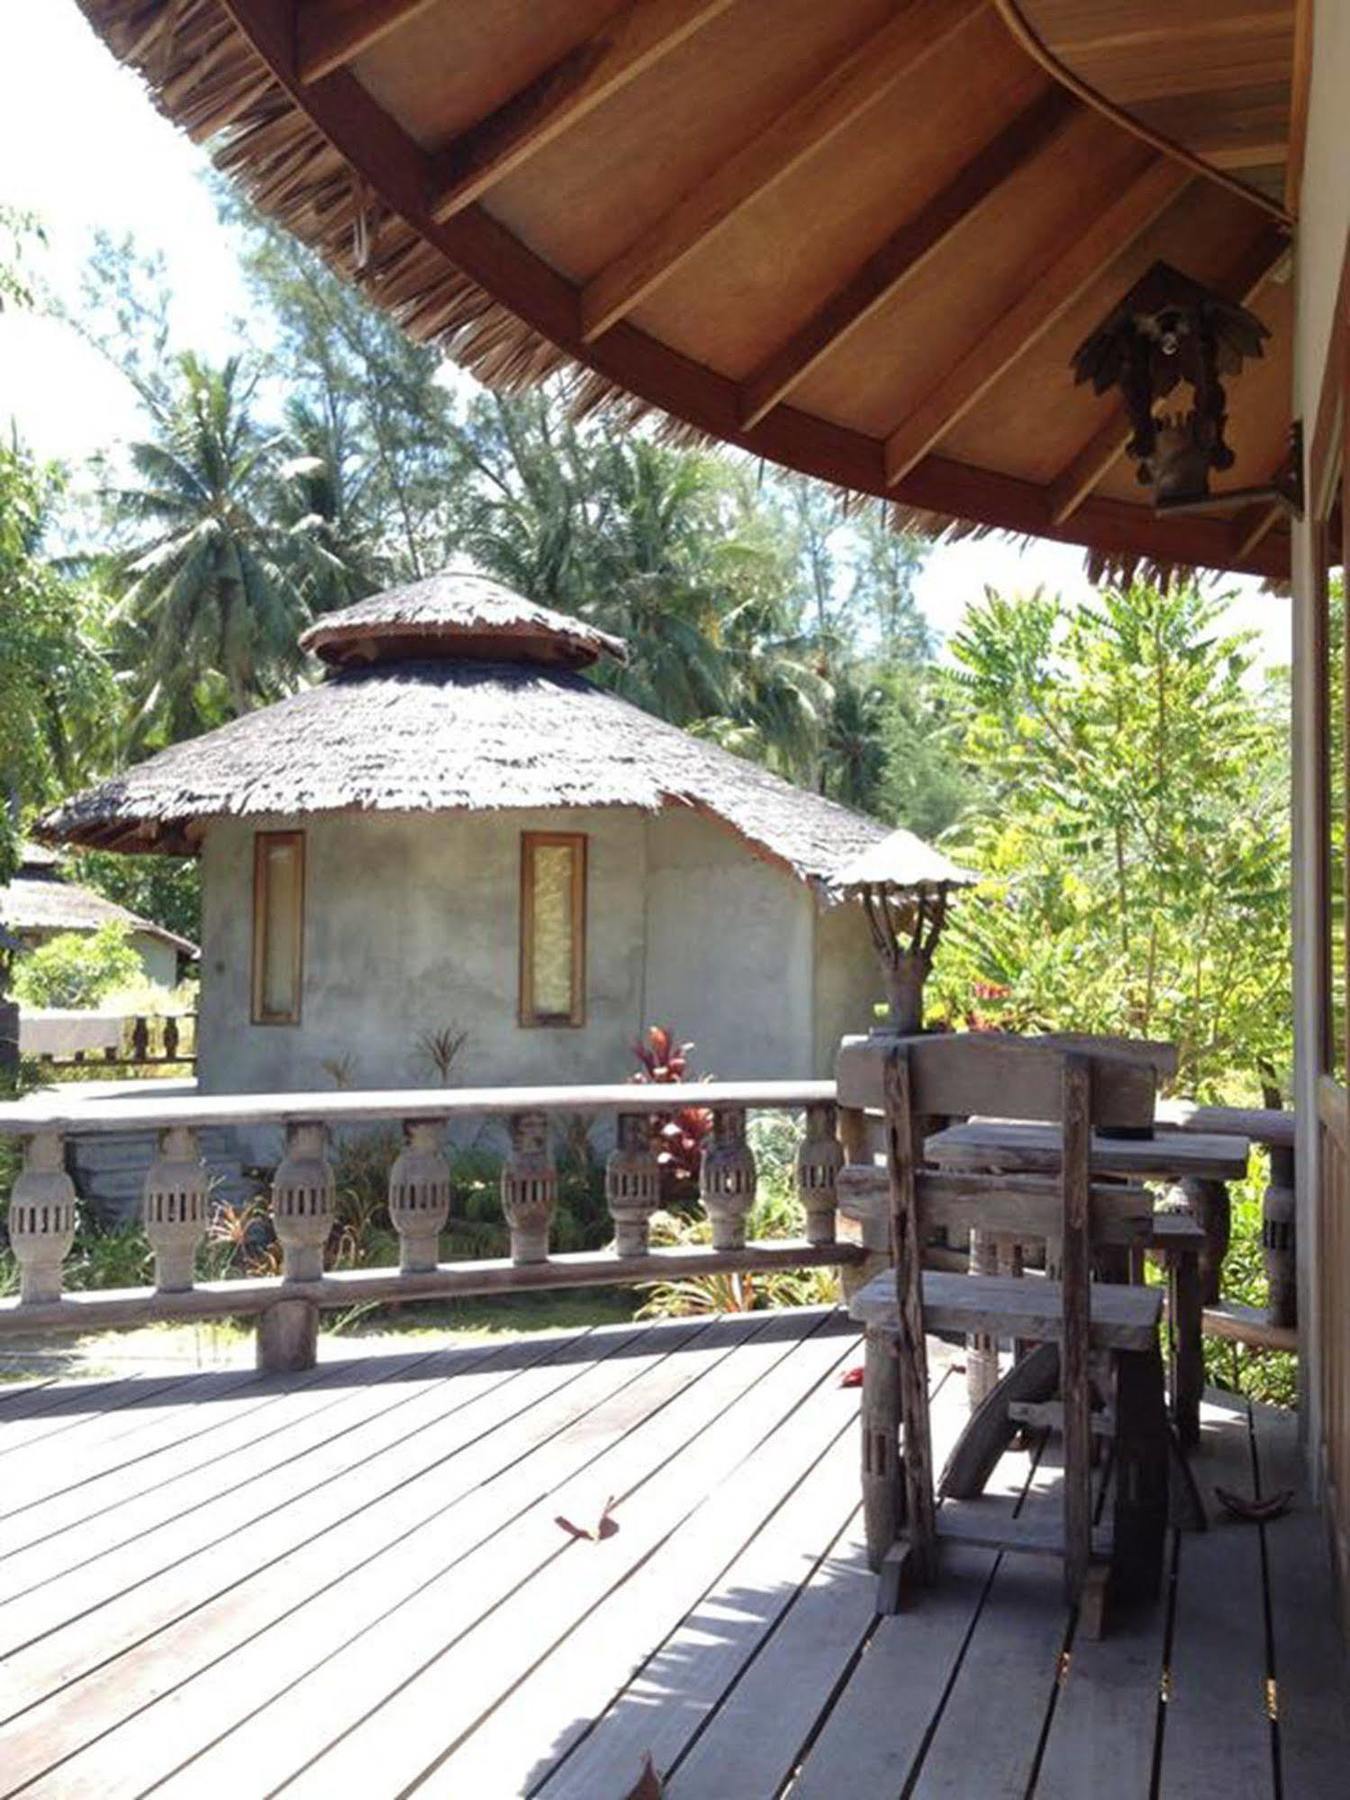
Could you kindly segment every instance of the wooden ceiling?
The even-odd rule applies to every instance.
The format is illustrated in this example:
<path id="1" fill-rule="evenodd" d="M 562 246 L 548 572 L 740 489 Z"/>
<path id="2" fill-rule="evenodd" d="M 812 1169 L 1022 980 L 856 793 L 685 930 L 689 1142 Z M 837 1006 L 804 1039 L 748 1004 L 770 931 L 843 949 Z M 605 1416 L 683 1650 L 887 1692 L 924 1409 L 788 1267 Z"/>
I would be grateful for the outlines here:
<path id="1" fill-rule="evenodd" d="M 422 336 L 436 338 L 487 377 L 516 382 L 567 364 L 591 373 L 577 388 L 581 405 L 640 402 L 698 431 L 926 517 L 1080 542 L 1107 564 L 1197 565 L 1287 574 L 1288 527 L 1272 507 L 1234 507 L 1228 516 L 1157 516 L 1121 453 L 1128 432 L 1118 405 L 1072 385 L 1071 351 L 1158 257 L 1253 308 L 1273 332 L 1266 356 L 1230 386 L 1231 488 L 1266 484 L 1285 458 L 1291 393 L 1287 181 L 1297 7 L 1268 0 L 696 0 L 81 0 L 114 52 L 143 71 L 157 97 L 256 198 Z"/>

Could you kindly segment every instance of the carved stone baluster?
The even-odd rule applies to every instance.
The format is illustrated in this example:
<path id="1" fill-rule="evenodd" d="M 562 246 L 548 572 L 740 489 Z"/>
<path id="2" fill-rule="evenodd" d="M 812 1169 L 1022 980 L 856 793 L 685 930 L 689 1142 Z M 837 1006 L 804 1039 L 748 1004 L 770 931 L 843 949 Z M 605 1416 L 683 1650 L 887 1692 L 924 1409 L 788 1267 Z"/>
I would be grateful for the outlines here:
<path id="1" fill-rule="evenodd" d="M 836 1242 L 837 1177 L 844 1164 L 844 1150 L 837 1133 L 835 1107 L 828 1103 L 807 1106 L 805 1134 L 796 1154 L 796 1189 L 806 1214 L 806 1240 L 813 1245 L 828 1245 Z"/>
<path id="2" fill-rule="evenodd" d="M 62 1285 L 61 1266 L 74 1240 L 76 1195 L 73 1182 L 64 1168 L 64 1139 L 59 1131 L 38 1131 L 26 1143 L 24 1165 L 12 1188 L 8 1217 L 9 1241 L 21 1269 L 20 1302 L 34 1304 L 61 1300 Z"/>
<path id="3" fill-rule="evenodd" d="M 210 1177 L 200 1155 L 197 1133 L 191 1128 L 174 1127 L 161 1134 L 158 1155 L 147 1171 L 143 1189 L 142 1219 L 145 1232 L 155 1256 L 156 1286 L 160 1292 L 181 1292 L 192 1288 L 196 1248 L 206 1229 Z"/>
<path id="4" fill-rule="evenodd" d="M 442 1149 L 445 1120 L 406 1121 L 405 1128 L 407 1143 L 390 1167 L 388 1211 L 400 1237 L 402 1272 L 408 1274 L 435 1270 L 438 1262 L 438 1240 L 449 1215 L 451 1199 L 451 1177 L 449 1163 Z"/>
<path id="5" fill-rule="evenodd" d="M 163 1043 L 164 1059 L 171 1062 L 177 1060 L 180 1046 L 180 1031 L 177 1019 L 172 1014 L 165 1018 L 163 1028 Z"/>
<path id="6" fill-rule="evenodd" d="M 734 1250 L 744 1246 L 746 1239 L 746 1221 L 756 1196 L 757 1172 L 754 1158 L 746 1139 L 746 1111 L 742 1108 L 727 1108 L 714 1111 L 711 1138 L 704 1150 L 701 1163 L 700 1188 L 702 1201 L 712 1225 L 713 1245 L 716 1250 Z"/>
<path id="7" fill-rule="evenodd" d="M 273 1226 L 284 1250 L 284 1278 L 288 1281 L 315 1281 L 323 1276 L 323 1251 L 331 1228 L 335 1198 L 335 1178 L 327 1157 L 327 1128 L 320 1122 L 303 1122 L 288 1127 L 285 1158 L 275 1172 L 272 1191 Z"/>
<path id="8" fill-rule="evenodd" d="M 549 1233 L 557 1202 L 557 1173 L 552 1156 L 547 1115 L 537 1110 L 510 1115 L 509 1126 L 511 1150 L 501 1172 L 502 1207 L 510 1227 L 512 1261 L 518 1264 L 538 1263 L 548 1260 Z"/>
<path id="9" fill-rule="evenodd" d="M 651 1147 L 651 1122 L 646 1114 L 620 1114 L 617 1121 L 617 1144 L 607 1160 L 605 1182 L 607 1204 L 615 1225 L 616 1254 L 621 1258 L 646 1256 L 649 1249 L 649 1218 L 660 1206 L 660 1165 Z"/>
<path id="10" fill-rule="evenodd" d="M 139 1015 L 134 1018 L 131 1036 L 132 1060 L 138 1064 L 147 1062 L 149 1054 L 149 1021 L 145 1016 Z"/>

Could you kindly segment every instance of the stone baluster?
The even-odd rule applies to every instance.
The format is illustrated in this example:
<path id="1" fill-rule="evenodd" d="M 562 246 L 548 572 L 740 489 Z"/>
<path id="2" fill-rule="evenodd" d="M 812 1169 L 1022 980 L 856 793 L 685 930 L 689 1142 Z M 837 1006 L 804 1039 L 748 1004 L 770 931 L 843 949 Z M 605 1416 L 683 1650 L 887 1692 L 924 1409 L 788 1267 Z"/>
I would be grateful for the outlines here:
<path id="1" fill-rule="evenodd" d="M 76 1195 L 73 1182 L 64 1168 L 64 1139 L 59 1131 L 38 1131 L 26 1142 L 23 1168 L 13 1184 L 8 1215 L 8 1229 L 11 1246 L 21 1270 L 20 1302 L 35 1304 L 60 1301 L 62 1286 L 61 1266 L 74 1240 Z"/>
<path id="2" fill-rule="evenodd" d="M 746 1111 L 741 1107 L 714 1110 L 711 1137 L 704 1149 L 701 1162 L 700 1189 L 702 1202 L 711 1222 L 714 1248 L 723 1251 L 742 1248 L 746 1240 L 746 1221 L 756 1196 L 757 1172 L 754 1158 L 746 1139 Z"/>
<path id="3" fill-rule="evenodd" d="M 557 1202 L 557 1172 L 552 1156 L 547 1115 L 539 1110 L 512 1114 L 509 1121 L 511 1150 L 501 1172 L 502 1207 L 510 1227 L 512 1261 L 518 1265 L 547 1261 L 550 1229 Z"/>
<path id="4" fill-rule="evenodd" d="M 169 1015 L 164 1020 L 163 1035 L 164 1059 L 171 1062 L 178 1059 L 180 1044 L 180 1029 L 176 1017 Z"/>
<path id="5" fill-rule="evenodd" d="M 321 1122 L 302 1122 L 287 1129 L 286 1154 L 272 1181 L 272 1224 L 284 1250 L 284 1278 L 289 1281 L 318 1281 L 323 1275 L 323 1252 L 331 1229 L 335 1198 L 335 1178 L 327 1156 L 327 1129 Z"/>
<path id="6" fill-rule="evenodd" d="M 206 1228 L 210 1177 L 200 1155 L 197 1133 L 191 1128 L 175 1127 L 161 1133 L 158 1155 L 147 1171 L 143 1188 L 142 1218 L 144 1230 L 155 1256 L 156 1287 L 160 1292 L 183 1292 L 193 1286 L 195 1252 Z"/>
<path id="7" fill-rule="evenodd" d="M 796 1157 L 796 1186 L 806 1217 L 806 1240 L 813 1245 L 829 1245 L 836 1241 L 837 1178 L 844 1164 L 844 1149 L 837 1135 L 835 1106 L 828 1103 L 807 1106 L 805 1132 Z"/>
<path id="8" fill-rule="evenodd" d="M 605 1179 L 606 1200 L 615 1225 L 616 1254 L 621 1258 L 646 1256 L 649 1249 L 649 1219 L 660 1206 L 660 1165 L 651 1145 L 651 1121 L 646 1114 L 620 1114 L 617 1121 L 617 1142 L 607 1161 Z"/>
<path id="9" fill-rule="evenodd" d="M 433 1271 L 438 1263 L 439 1236 L 448 1219 L 452 1194 L 450 1166 L 443 1150 L 445 1120 L 422 1120 L 405 1122 L 406 1144 L 390 1168 L 388 1210 L 400 1238 L 400 1270 L 406 1274 Z"/>

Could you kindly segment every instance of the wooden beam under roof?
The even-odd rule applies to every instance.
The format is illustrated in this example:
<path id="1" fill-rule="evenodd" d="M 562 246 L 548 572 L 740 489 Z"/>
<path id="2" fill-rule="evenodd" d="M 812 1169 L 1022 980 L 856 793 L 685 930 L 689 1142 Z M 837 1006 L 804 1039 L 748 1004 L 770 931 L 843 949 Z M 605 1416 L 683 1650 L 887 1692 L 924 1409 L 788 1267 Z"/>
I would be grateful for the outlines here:
<path id="1" fill-rule="evenodd" d="M 1016 170 L 1027 164 L 1082 111 L 1078 102 L 1060 87 L 1052 87 L 985 145 L 921 210 L 888 238 L 839 290 L 741 385 L 742 427 L 752 428 L 801 383 L 816 365 L 893 295 L 963 223 L 983 207 Z"/>
<path id="2" fill-rule="evenodd" d="M 985 0 L 916 0 L 860 43 L 704 180 L 591 279 L 582 290 L 583 334 L 590 343 L 629 313 L 696 250 L 756 198 L 792 172 L 883 97 L 900 79 L 915 72 L 982 8 Z"/>
<path id="3" fill-rule="evenodd" d="M 1052 481 L 1048 490 L 1050 517 L 1055 525 L 1061 525 L 1076 511 L 1122 455 L 1132 432 L 1124 406 L 1113 402 L 1110 415 Z M 1214 284 L 1216 291 L 1242 304 L 1248 303 L 1288 252 L 1288 233 L 1281 226 L 1268 224 L 1249 242 L 1220 281 Z"/>
<path id="4" fill-rule="evenodd" d="M 428 7 L 433 0 L 299 0 L 295 13 L 295 67 L 301 83 L 314 83 L 354 60 L 368 48 Z"/>
<path id="5" fill-rule="evenodd" d="M 1058 246 L 1038 279 L 1033 279 L 1010 308 L 980 332 L 957 362 L 946 370 L 887 439 L 885 449 L 887 481 L 898 483 L 1060 317 L 1123 251 L 1166 210 L 1193 178 L 1188 169 L 1157 155 L 1105 211 L 1093 196 L 1066 224 Z"/>
<path id="6" fill-rule="evenodd" d="M 735 0 L 634 0 L 606 21 L 594 35 L 575 46 L 490 113 L 436 151 L 431 158 L 428 211 L 440 223 L 452 218 L 533 154 L 730 7 Z"/>

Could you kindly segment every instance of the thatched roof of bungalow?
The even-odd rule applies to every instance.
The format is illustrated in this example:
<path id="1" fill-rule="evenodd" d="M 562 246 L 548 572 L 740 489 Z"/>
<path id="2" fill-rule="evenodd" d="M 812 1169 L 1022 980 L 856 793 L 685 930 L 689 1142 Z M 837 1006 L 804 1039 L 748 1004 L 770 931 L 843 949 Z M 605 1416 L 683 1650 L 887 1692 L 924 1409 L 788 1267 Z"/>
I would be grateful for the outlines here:
<path id="1" fill-rule="evenodd" d="M 180 743 L 70 799 L 41 822 L 46 838 L 103 848 L 194 854 L 207 824 L 216 819 L 363 812 L 429 813 L 601 807 L 689 808 L 728 826 L 754 850 L 822 890 L 833 890 L 839 870 L 862 850 L 886 837 L 886 827 L 646 713 L 595 684 L 579 668 L 602 655 L 623 656 L 622 643 L 584 623 L 538 606 L 474 571 L 454 570 L 322 618 L 301 641 L 334 666 L 319 683 L 201 737 Z"/>
<path id="2" fill-rule="evenodd" d="M 61 871 L 58 857 L 39 844 L 26 843 L 21 847 L 19 866 L 11 883 L 0 887 L 0 919 L 21 945 L 24 933 L 34 937 L 66 932 L 87 933 L 114 922 L 127 932 L 148 935 L 164 941 L 183 954 L 195 957 L 198 948 L 192 941 L 138 915 L 96 891 L 67 879 Z"/>

